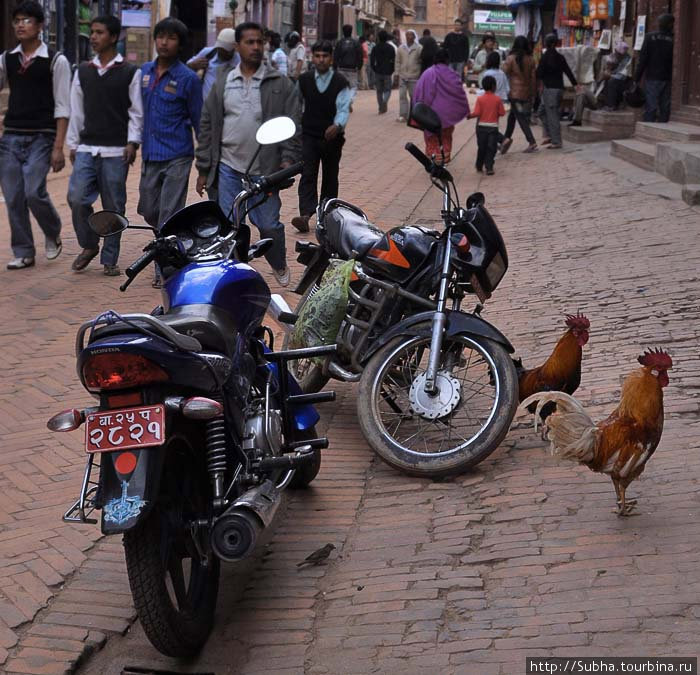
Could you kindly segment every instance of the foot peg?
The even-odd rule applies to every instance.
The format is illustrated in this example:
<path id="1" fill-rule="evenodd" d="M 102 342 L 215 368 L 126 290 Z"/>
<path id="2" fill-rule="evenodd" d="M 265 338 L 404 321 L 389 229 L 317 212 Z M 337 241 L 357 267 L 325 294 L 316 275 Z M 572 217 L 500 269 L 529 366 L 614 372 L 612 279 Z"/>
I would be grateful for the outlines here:
<path id="1" fill-rule="evenodd" d="M 292 454 L 275 457 L 267 457 L 262 459 L 258 464 L 257 468 L 261 471 L 289 470 L 296 469 L 313 460 L 314 454 L 313 449 L 307 441 L 304 446 L 307 450 Z"/>

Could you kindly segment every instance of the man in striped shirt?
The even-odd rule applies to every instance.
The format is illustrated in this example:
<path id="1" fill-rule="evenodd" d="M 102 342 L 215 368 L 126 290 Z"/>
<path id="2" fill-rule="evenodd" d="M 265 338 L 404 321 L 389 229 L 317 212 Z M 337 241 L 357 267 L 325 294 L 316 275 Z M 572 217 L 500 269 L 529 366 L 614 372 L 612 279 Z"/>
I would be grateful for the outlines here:
<path id="1" fill-rule="evenodd" d="M 158 58 L 143 65 L 141 69 L 141 86 L 144 114 L 141 178 L 139 188 L 140 195 L 138 209 L 149 225 L 159 229 L 168 218 L 185 205 L 191 167 L 194 156 L 193 132 L 198 134 L 202 104 L 202 85 L 197 75 L 178 58 L 187 40 L 187 26 L 175 18 L 165 18 L 154 27 L 154 36 Z M 152 285 L 159 287 L 161 282 L 157 277 Z"/>

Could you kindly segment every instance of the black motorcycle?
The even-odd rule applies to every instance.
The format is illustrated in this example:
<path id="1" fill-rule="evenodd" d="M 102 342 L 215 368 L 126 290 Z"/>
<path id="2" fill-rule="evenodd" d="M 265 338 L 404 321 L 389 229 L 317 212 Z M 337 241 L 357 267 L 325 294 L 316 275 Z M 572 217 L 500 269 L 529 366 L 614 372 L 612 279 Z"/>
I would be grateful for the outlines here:
<path id="1" fill-rule="evenodd" d="M 424 166 L 433 184 L 443 191 L 442 232 L 414 225 L 400 226 L 385 233 L 373 225 L 358 207 L 338 199 L 328 199 L 318 207 L 316 233 L 318 243 L 297 242 L 298 261 L 307 267 L 295 292 L 303 296 L 295 311 L 298 316 L 319 290 L 322 277 L 332 259 L 355 260 L 346 314 L 336 337 L 338 352 L 322 360 L 298 360 L 290 369 L 304 392 L 319 391 L 330 378 L 360 383 L 357 401 L 359 423 L 368 442 L 385 462 L 409 474 L 436 477 L 459 473 L 483 460 L 497 447 L 506 434 L 516 410 L 518 397 L 517 374 L 509 354 L 515 351 L 505 336 L 480 316 L 481 310 L 506 273 L 508 260 L 505 244 L 479 193 L 472 194 L 461 208 L 452 176 L 442 163 L 428 157 L 410 142 L 405 147 Z M 422 128 L 440 135 L 439 117 L 427 106 L 417 103 L 411 116 Z M 471 295 L 479 299 L 473 312 L 461 311 L 462 302 Z"/>

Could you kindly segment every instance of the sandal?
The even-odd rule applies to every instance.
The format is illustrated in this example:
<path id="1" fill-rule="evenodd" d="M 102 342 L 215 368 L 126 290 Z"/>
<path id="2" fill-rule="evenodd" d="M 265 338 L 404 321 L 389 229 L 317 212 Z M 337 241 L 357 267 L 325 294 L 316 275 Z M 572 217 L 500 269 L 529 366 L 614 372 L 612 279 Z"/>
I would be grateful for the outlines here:
<path id="1" fill-rule="evenodd" d="M 522 152 L 527 153 L 532 153 L 537 152 L 539 148 L 538 148 L 537 144 L 534 144 L 529 146 Z"/>

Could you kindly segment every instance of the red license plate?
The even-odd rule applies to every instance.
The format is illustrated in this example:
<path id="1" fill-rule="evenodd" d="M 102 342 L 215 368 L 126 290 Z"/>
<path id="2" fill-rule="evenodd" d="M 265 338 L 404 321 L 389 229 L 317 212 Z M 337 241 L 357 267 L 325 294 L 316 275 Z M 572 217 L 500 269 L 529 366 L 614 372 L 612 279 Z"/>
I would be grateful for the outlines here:
<path id="1" fill-rule="evenodd" d="M 146 406 L 97 412 L 88 414 L 86 420 L 86 449 L 87 453 L 107 452 L 160 445 L 164 442 L 165 422 L 165 414 L 164 405 Z"/>

